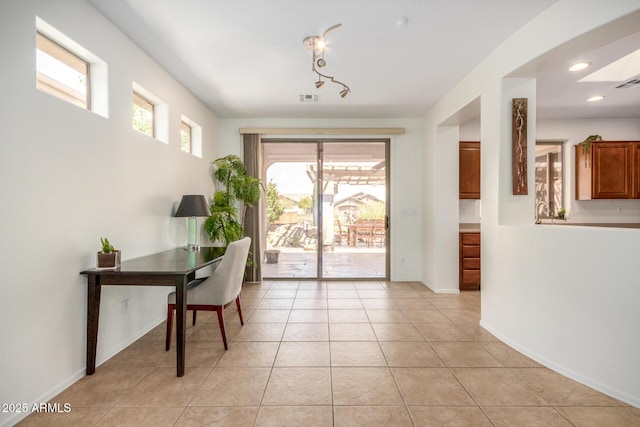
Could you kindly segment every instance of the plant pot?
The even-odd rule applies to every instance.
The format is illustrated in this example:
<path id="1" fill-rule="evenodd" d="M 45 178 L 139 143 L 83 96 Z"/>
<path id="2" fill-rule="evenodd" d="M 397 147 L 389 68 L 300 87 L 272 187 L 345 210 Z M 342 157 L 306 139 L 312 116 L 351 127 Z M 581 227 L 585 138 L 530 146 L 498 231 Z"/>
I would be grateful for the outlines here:
<path id="1" fill-rule="evenodd" d="M 270 264 L 278 263 L 278 261 L 280 250 L 267 250 L 265 251 L 266 257 L 266 262 Z"/>
<path id="2" fill-rule="evenodd" d="M 120 267 L 121 259 L 121 251 L 117 250 L 109 253 L 101 252 L 103 251 L 97 252 L 96 263 L 97 269 L 116 269 Z"/>

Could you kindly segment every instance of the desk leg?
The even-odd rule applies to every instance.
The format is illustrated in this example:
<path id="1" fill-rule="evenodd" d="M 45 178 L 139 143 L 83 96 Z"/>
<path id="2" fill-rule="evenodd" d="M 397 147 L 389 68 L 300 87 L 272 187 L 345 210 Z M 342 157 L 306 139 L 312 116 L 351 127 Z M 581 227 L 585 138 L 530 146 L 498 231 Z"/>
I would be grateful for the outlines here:
<path id="1" fill-rule="evenodd" d="M 86 375 L 92 375 L 95 371 L 97 345 L 98 325 L 99 321 L 100 301 L 101 291 L 100 276 L 91 274 L 92 275 L 88 275 L 88 290 L 87 313 L 87 344 Z"/>
<path id="2" fill-rule="evenodd" d="M 186 316 L 186 307 L 187 303 L 186 299 L 187 289 L 187 276 L 182 276 L 177 278 L 176 279 L 176 335 L 177 367 L 177 376 L 181 378 L 184 374 L 185 368 Z"/>

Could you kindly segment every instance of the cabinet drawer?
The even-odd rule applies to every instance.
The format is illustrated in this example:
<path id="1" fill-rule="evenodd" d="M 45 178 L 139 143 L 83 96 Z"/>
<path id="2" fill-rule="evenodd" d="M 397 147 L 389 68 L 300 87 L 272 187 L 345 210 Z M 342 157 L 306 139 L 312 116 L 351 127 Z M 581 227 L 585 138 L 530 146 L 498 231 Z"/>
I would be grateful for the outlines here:
<path id="1" fill-rule="evenodd" d="M 480 256 L 480 247 L 478 246 L 463 246 L 462 251 L 463 258 L 479 258 Z"/>
<path id="2" fill-rule="evenodd" d="M 463 271 L 464 270 L 479 270 L 480 268 L 480 259 L 478 258 L 464 258 L 462 264 Z"/>
<path id="3" fill-rule="evenodd" d="M 480 245 L 480 234 L 478 233 L 464 233 L 462 236 L 462 241 L 463 245 Z"/>
<path id="4" fill-rule="evenodd" d="M 465 284 L 480 284 L 480 270 L 463 270 L 462 275 L 462 283 Z"/>

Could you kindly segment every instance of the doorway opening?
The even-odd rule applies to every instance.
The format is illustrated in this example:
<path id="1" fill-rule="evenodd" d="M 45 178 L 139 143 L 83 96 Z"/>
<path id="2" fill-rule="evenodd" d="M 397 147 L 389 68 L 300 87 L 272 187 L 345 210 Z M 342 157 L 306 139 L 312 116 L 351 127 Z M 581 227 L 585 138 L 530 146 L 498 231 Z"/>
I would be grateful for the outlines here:
<path id="1" fill-rule="evenodd" d="M 389 172 L 388 167 L 389 139 L 339 139 L 262 139 L 262 178 L 266 188 L 266 206 L 263 230 L 266 244 L 262 270 L 262 277 L 272 279 L 376 279 L 387 280 L 389 276 L 389 228 Z"/>

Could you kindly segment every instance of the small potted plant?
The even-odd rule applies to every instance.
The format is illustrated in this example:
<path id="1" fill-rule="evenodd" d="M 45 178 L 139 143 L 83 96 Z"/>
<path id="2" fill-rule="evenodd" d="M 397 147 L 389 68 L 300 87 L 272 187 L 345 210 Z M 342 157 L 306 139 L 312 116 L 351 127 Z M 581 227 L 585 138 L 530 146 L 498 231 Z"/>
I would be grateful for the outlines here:
<path id="1" fill-rule="evenodd" d="M 565 208 L 563 208 L 559 210 L 558 214 L 558 218 L 562 220 L 565 220 L 566 218 L 566 212 Z"/>
<path id="2" fill-rule="evenodd" d="M 97 269 L 116 269 L 120 267 L 120 251 L 115 249 L 110 243 L 107 238 L 101 238 L 102 251 L 97 252 Z"/>

